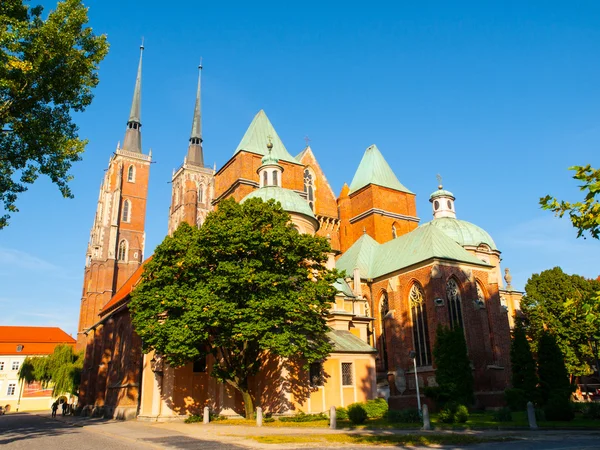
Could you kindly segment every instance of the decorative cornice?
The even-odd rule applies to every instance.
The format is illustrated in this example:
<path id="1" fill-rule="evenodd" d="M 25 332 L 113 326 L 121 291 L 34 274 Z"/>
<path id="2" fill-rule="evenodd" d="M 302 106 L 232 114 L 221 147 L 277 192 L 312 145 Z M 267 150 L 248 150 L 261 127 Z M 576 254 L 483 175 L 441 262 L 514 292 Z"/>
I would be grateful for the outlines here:
<path id="1" fill-rule="evenodd" d="M 391 212 L 378 208 L 372 208 L 350 219 L 350 223 L 352 224 L 366 217 L 371 214 L 379 214 L 384 216 L 402 220 L 405 220 L 418 223 L 420 222 L 420 218 Z"/>
<path id="2" fill-rule="evenodd" d="M 240 185 L 246 185 L 251 186 L 255 188 L 259 188 L 260 187 L 259 183 L 255 182 L 255 181 L 243 178 L 239 178 L 225 191 L 219 196 L 212 201 L 211 205 L 216 205 L 220 200 L 228 195 L 236 189 Z"/>
<path id="3" fill-rule="evenodd" d="M 127 151 L 125 150 L 120 149 L 116 150 L 115 155 L 127 157 L 144 161 L 149 162 L 151 162 L 151 156 L 140 153 Z"/>

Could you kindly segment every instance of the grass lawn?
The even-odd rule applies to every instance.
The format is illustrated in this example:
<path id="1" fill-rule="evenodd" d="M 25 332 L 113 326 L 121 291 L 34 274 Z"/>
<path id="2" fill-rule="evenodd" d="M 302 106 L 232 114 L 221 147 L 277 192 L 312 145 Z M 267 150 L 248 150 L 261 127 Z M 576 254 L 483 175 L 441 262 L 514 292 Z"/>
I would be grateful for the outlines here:
<path id="1" fill-rule="evenodd" d="M 275 435 L 271 436 L 248 436 L 248 438 L 264 444 L 310 443 L 330 443 L 353 444 L 388 445 L 407 445 L 414 446 L 418 445 L 422 446 L 439 445 L 465 445 L 489 442 L 508 441 L 513 439 L 504 437 L 496 438 L 481 438 L 468 435 L 458 435 L 454 434 L 444 435 L 437 434 L 425 435 L 390 435 L 384 436 L 341 434 L 314 434 L 316 435 L 296 436 Z"/>

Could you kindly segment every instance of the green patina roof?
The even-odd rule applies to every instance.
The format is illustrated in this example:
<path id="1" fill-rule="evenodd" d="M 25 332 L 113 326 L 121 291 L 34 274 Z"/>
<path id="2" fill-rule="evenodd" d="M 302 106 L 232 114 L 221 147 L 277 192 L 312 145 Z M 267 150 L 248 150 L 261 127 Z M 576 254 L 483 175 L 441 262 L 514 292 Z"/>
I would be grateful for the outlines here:
<path id="1" fill-rule="evenodd" d="M 316 221 L 314 214 L 307 202 L 294 191 L 275 186 L 269 186 L 267 187 L 263 187 L 250 193 L 243 198 L 240 203 L 242 203 L 251 198 L 260 198 L 264 201 L 272 199 L 280 203 L 283 209 L 288 212 L 292 212 L 305 215 Z"/>
<path id="2" fill-rule="evenodd" d="M 273 143 L 272 155 L 277 159 L 295 163 L 299 162 L 291 155 L 290 155 L 284 145 L 262 108 L 255 116 L 234 153 L 234 155 L 243 150 L 262 155 L 267 155 L 267 144 L 269 140 Z"/>
<path id="3" fill-rule="evenodd" d="M 439 188 L 441 189 L 439 189 L 431 194 L 430 196 L 430 200 L 439 197 L 444 196 L 448 196 L 454 198 L 455 198 L 452 192 L 446 190 Z"/>
<path id="4" fill-rule="evenodd" d="M 371 145 L 365 152 L 357 170 L 351 183 L 349 193 L 353 193 L 370 184 L 374 184 L 396 190 L 408 193 L 413 193 L 401 184 L 379 150 L 375 145 Z"/>
<path id="5" fill-rule="evenodd" d="M 342 278 L 338 278 L 333 284 L 333 288 L 334 286 L 337 290 L 337 293 L 345 295 L 347 297 L 355 297 L 355 296 L 347 282 Z"/>
<path id="6" fill-rule="evenodd" d="M 428 226 L 421 226 L 411 232 L 383 244 L 379 244 L 371 238 L 362 237 L 337 260 L 336 268 L 351 274 L 355 267 L 359 267 L 362 279 L 376 278 L 433 258 L 462 262 L 488 267 L 490 266 L 472 255 L 446 234 L 435 227 Z"/>
<path id="7" fill-rule="evenodd" d="M 377 353 L 376 349 L 372 347 L 349 331 L 345 330 L 332 330 L 327 333 L 327 335 L 333 346 L 333 353 Z"/>
<path id="8" fill-rule="evenodd" d="M 433 220 L 420 226 L 419 228 L 427 227 L 436 228 L 444 233 L 462 246 L 478 246 L 481 244 L 486 244 L 493 250 L 497 250 L 496 245 L 491 236 L 483 229 L 469 222 L 450 217 L 442 217 Z"/>
<path id="9" fill-rule="evenodd" d="M 261 162 L 262 166 L 267 165 L 274 165 L 278 164 L 279 160 L 275 157 L 272 154 L 272 152 L 268 152 L 268 154 L 262 157 Z"/>

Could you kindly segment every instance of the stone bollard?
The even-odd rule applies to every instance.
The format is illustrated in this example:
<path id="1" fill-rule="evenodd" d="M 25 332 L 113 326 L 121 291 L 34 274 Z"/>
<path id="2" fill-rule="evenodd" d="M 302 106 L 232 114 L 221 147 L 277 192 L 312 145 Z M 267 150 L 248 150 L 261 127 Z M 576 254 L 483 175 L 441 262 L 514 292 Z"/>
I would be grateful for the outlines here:
<path id="1" fill-rule="evenodd" d="M 422 408 L 423 430 L 431 430 L 431 426 L 429 413 L 427 404 L 423 404 Z"/>
<path id="2" fill-rule="evenodd" d="M 208 424 L 210 420 L 209 411 L 209 407 L 205 406 L 203 412 L 203 424 Z"/>
<path id="3" fill-rule="evenodd" d="M 335 406 L 331 406 L 330 411 L 330 429 L 334 429 L 335 430 L 337 426 L 336 409 L 336 407 Z"/>
<path id="4" fill-rule="evenodd" d="M 530 400 L 527 404 L 527 412 L 530 429 L 534 430 L 538 429 L 537 423 L 536 420 L 534 407 L 531 401 Z"/>
<path id="5" fill-rule="evenodd" d="M 257 407 L 256 412 L 256 424 L 259 428 L 260 427 L 263 425 L 263 414 L 262 409 L 261 407 Z"/>

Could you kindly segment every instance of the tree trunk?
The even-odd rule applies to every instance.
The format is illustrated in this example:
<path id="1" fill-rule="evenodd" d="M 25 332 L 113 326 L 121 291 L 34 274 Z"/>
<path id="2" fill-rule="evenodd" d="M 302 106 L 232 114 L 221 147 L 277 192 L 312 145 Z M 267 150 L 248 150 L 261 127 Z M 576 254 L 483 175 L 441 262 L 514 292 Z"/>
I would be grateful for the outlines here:
<path id="1" fill-rule="evenodd" d="M 254 410 L 253 401 L 251 396 L 248 390 L 245 390 L 239 389 L 242 395 L 242 398 L 244 403 L 245 411 L 245 415 L 246 419 L 251 419 L 253 418 Z"/>

